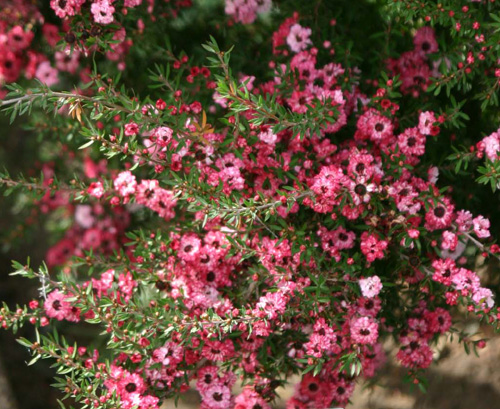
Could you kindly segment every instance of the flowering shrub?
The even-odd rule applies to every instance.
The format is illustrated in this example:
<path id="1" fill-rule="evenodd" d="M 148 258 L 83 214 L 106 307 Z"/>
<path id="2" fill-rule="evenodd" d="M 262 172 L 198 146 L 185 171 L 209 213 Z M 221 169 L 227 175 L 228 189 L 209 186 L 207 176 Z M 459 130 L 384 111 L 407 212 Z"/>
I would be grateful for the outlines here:
<path id="1" fill-rule="evenodd" d="M 60 230 L 51 237 L 45 263 L 37 267 L 14 261 L 15 274 L 41 281 L 41 298 L 11 309 L 5 304 L 0 312 L 1 326 L 15 330 L 28 322 L 36 327 L 36 340 L 20 339 L 36 359 L 47 358 L 57 361 L 56 387 L 86 408 L 156 409 L 164 399 L 185 393 L 191 381 L 200 394 L 203 408 L 269 409 L 278 389 L 294 374 L 302 375 L 287 408 L 324 408 L 347 405 L 358 377 L 373 378 L 386 360 L 385 340 L 392 338 L 397 361 L 408 370 L 408 379 L 424 388 L 422 370 L 430 366 L 439 337 L 457 338 L 468 349 L 483 348 L 486 340 L 463 333 L 453 321 L 469 312 L 497 329 L 500 316 L 491 290 L 475 271 L 478 258 L 498 258 L 500 247 L 495 243 L 496 207 L 490 207 L 500 173 L 498 121 L 500 10 L 494 1 L 425 3 L 408 0 L 364 5 L 315 3 L 314 11 L 307 2 L 236 1 L 216 2 L 165 1 L 52 0 L 46 14 L 58 24 L 48 26 L 38 9 L 27 8 L 43 26 L 50 47 L 45 54 L 30 48 L 35 34 L 26 25 L 27 10 L 3 26 L 1 62 L 14 57 L 14 66 L 3 62 L 2 74 L 8 93 L 0 104 L 12 120 L 24 114 L 40 146 L 39 177 L 0 175 L 5 192 L 20 197 L 31 221 L 58 219 Z M 78 327 L 95 324 L 103 329 L 101 349 L 58 334 L 59 320 Z M 238 381 L 244 386 L 236 397 L 231 388 Z M 64 82 L 57 80 L 60 71 L 70 73 Z M 354 18 L 367 22 L 351 29 Z M 472 188 L 481 202 L 468 199 Z M 23 74 L 30 83 L 16 84 Z M 165 42 L 165 27 L 172 38 Z"/>

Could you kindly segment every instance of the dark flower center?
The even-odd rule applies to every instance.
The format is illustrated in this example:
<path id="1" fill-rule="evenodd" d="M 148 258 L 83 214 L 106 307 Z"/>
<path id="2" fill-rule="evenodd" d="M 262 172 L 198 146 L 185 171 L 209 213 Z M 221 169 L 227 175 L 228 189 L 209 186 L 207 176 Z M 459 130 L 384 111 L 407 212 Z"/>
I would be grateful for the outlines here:
<path id="1" fill-rule="evenodd" d="M 423 77 L 419 75 L 416 76 L 415 75 L 413 79 L 415 84 L 423 84 L 425 82 L 424 77 Z"/>
<path id="2" fill-rule="evenodd" d="M 52 306 L 57 312 L 60 309 L 61 305 L 61 304 L 59 300 L 55 300 L 52 304 Z"/>
<path id="3" fill-rule="evenodd" d="M 444 207 L 440 206 L 438 206 L 438 207 L 434 209 L 434 215 L 439 218 L 441 218 L 445 215 L 446 211 Z"/>
<path id="4" fill-rule="evenodd" d="M 218 402 L 222 401 L 223 397 L 223 395 L 221 393 L 217 392 L 213 394 L 213 399 Z"/>
<path id="5" fill-rule="evenodd" d="M 356 185 L 354 190 L 357 194 L 362 196 L 362 195 L 366 194 L 367 190 L 365 186 L 363 184 L 360 184 Z"/>
<path id="6" fill-rule="evenodd" d="M 131 382 L 132 383 L 128 383 L 125 387 L 126 391 L 130 393 L 134 393 L 132 392 L 136 391 L 137 387 L 135 383 Z"/>
<path id="7" fill-rule="evenodd" d="M 319 388 L 318 384 L 314 383 L 310 383 L 312 384 L 309 384 L 308 389 L 312 392 L 316 392 Z"/>
<path id="8" fill-rule="evenodd" d="M 378 132 L 382 132 L 384 129 L 384 125 L 381 123 L 377 123 L 375 126 L 375 130 Z"/>
<path id="9" fill-rule="evenodd" d="M 166 289 L 167 287 L 167 283 L 162 281 L 157 281 L 155 284 L 155 286 L 158 290 L 162 291 Z"/>
<path id="10" fill-rule="evenodd" d="M 365 168 L 365 164 L 363 163 L 358 163 L 355 168 L 356 172 L 360 173 L 364 172 Z"/>

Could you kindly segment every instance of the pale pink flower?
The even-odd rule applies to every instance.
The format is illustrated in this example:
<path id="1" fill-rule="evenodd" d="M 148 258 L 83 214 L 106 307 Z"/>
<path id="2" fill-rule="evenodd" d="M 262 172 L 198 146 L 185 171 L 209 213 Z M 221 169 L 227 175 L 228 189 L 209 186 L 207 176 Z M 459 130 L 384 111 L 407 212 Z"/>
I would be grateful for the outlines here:
<path id="1" fill-rule="evenodd" d="M 291 28 L 286 40 L 288 45 L 293 52 L 297 53 L 308 48 L 309 45 L 312 45 L 312 42 L 309 37 L 313 31 L 309 28 L 304 28 L 298 24 L 294 24 Z"/>
<path id="2" fill-rule="evenodd" d="M 383 286 L 381 281 L 379 277 L 375 275 L 370 277 L 358 280 L 363 296 L 369 298 L 373 298 L 379 294 Z"/>
<path id="3" fill-rule="evenodd" d="M 36 78 L 49 87 L 58 83 L 59 82 L 58 71 L 56 68 L 52 67 L 48 61 L 44 61 L 39 64 L 36 71 L 35 76 Z"/>
<path id="4" fill-rule="evenodd" d="M 490 225 L 490 221 L 482 216 L 479 216 L 473 219 L 473 226 L 475 234 L 480 238 L 486 238 L 490 237 L 490 230 L 489 232 Z"/>

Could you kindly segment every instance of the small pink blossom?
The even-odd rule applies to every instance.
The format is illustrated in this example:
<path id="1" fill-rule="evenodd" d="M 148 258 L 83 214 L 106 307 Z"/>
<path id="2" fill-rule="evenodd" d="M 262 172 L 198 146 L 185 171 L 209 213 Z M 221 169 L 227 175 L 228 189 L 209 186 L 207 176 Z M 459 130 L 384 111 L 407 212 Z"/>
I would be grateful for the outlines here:
<path id="1" fill-rule="evenodd" d="M 379 277 L 375 275 L 370 277 L 358 280 L 363 296 L 369 298 L 373 298 L 379 294 L 383 286 L 381 281 Z"/>
<path id="2" fill-rule="evenodd" d="M 476 235 L 480 238 L 486 238 L 490 237 L 490 230 L 489 232 L 490 225 L 490 221 L 482 216 L 479 216 L 473 219 L 473 228 Z"/>
<path id="3" fill-rule="evenodd" d="M 125 127 L 124 133 L 126 136 L 130 136 L 137 135 L 139 132 L 139 127 L 137 123 L 133 122 L 126 124 Z"/>
<path id="4" fill-rule="evenodd" d="M 377 322 L 373 319 L 368 317 L 361 317 L 354 320 L 351 324 L 350 328 L 352 340 L 356 343 L 363 344 L 375 344 L 378 338 L 378 326 Z"/>
<path id="5" fill-rule="evenodd" d="M 436 118 L 433 112 L 429 111 L 424 111 L 426 112 L 422 112 L 419 116 L 419 123 L 418 127 L 420 132 L 424 135 L 431 135 L 432 131 L 433 124 L 436 122 Z"/>
<path id="6" fill-rule="evenodd" d="M 88 188 L 87 191 L 88 194 L 92 196 L 97 198 L 101 198 L 104 194 L 104 188 L 101 182 L 92 182 Z"/>
<path id="7" fill-rule="evenodd" d="M 96 0 L 91 6 L 91 11 L 94 17 L 94 21 L 100 24 L 106 25 L 112 23 L 114 19 L 113 14 L 115 12 L 115 8 L 111 4 L 110 0 Z"/>
<path id="8" fill-rule="evenodd" d="M 120 172 L 113 182 L 114 189 L 117 190 L 122 197 L 126 197 L 134 194 L 136 190 L 137 186 L 137 182 L 135 176 L 129 171 Z"/>
<path id="9" fill-rule="evenodd" d="M 59 81 L 58 70 L 50 65 L 49 61 L 44 61 L 39 64 L 36 70 L 35 77 L 43 83 L 49 87 L 58 83 Z"/>
<path id="10" fill-rule="evenodd" d="M 71 311 L 71 305 L 65 301 L 66 296 L 58 290 L 53 290 L 48 296 L 44 304 L 44 308 L 47 316 L 51 318 L 55 318 L 60 321 L 64 319 Z"/>
<path id="11" fill-rule="evenodd" d="M 308 48 L 308 46 L 312 44 L 312 42 L 309 37 L 311 36 L 312 30 L 309 28 L 304 28 L 298 24 L 294 24 L 291 28 L 286 40 L 288 45 L 293 52 L 297 53 Z"/>

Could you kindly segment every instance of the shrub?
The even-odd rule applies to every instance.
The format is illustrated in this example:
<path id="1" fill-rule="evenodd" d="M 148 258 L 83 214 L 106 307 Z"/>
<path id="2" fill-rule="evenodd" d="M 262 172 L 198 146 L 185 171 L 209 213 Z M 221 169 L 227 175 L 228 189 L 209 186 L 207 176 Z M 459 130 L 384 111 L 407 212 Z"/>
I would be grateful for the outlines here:
<path id="1" fill-rule="evenodd" d="M 37 222 L 47 226 L 50 246 L 42 265 L 14 262 L 14 273 L 40 281 L 41 299 L 10 309 L 5 303 L 0 313 L 2 327 L 14 330 L 28 322 L 36 328 L 36 340 L 18 339 L 34 357 L 56 360 L 56 388 L 85 408 L 157 409 L 163 400 L 184 393 L 192 380 L 201 396 L 203 408 L 267 409 L 292 374 L 303 375 L 287 408 L 323 408 L 347 404 L 358 377 L 373 378 L 385 360 L 384 340 L 393 339 L 396 358 L 408 371 L 408 379 L 425 389 L 422 370 L 432 364 L 434 347 L 441 336 L 459 339 L 467 350 L 485 347 L 485 339 L 462 332 L 453 320 L 470 313 L 497 329 L 499 316 L 492 291 L 474 270 L 479 260 L 499 258 L 500 249 L 492 236 L 499 221 L 497 210 L 500 141 L 498 121 L 500 14 L 495 1 L 456 2 L 380 1 L 366 2 L 226 1 L 52 0 L 49 8 L 36 9 L 31 2 L 16 0 L 1 12 L 0 75 L 4 83 L 3 111 L 14 121 L 22 115 L 29 132 L 26 144 L 34 157 L 25 169 L 29 176 L 0 174 L 0 183 L 26 221 L 24 231 Z M 72 325 L 84 331 L 93 325 L 103 329 L 95 344 L 81 346 L 76 335 L 58 335 Z M 236 380 L 245 386 L 238 396 L 231 394 Z"/>

